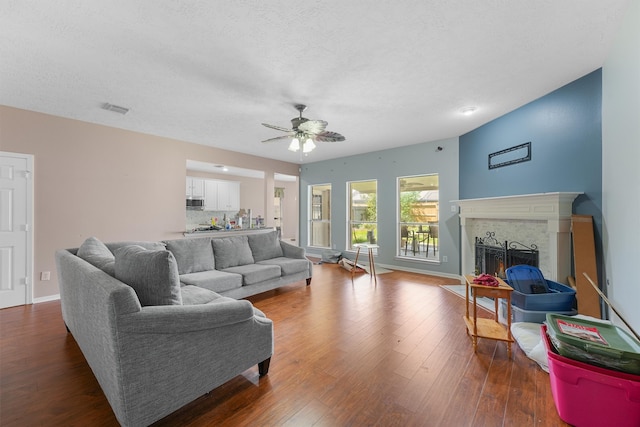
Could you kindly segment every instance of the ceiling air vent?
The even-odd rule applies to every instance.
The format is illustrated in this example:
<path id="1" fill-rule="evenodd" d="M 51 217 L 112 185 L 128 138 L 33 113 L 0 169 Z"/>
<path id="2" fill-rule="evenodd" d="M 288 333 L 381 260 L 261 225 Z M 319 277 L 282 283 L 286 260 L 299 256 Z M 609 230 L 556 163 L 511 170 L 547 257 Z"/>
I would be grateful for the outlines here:
<path id="1" fill-rule="evenodd" d="M 129 109 L 124 107 L 119 106 L 108 103 L 104 103 L 102 107 L 103 109 L 114 112 L 124 115 L 128 113 Z"/>

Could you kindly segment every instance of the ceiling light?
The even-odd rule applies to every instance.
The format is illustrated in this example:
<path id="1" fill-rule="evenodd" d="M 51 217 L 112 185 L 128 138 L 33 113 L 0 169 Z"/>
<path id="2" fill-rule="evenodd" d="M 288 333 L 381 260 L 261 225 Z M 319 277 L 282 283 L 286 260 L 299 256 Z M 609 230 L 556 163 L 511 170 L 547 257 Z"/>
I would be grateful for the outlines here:
<path id="1" fill-rule="evenodd" d="M 316 147 L 311 138 L 307 139 L 305 143 L 304 142 L 303 151 L 304 153 L 308 153 L 310 152 Z"/>
<path id="2" fill-rule="evenodd" d="M 300 150 L 300 142 L 298 138 L 293 138 L 288 148 L 288 150 L 293 151 L 291 152 L 296 152 Z"/>
<path id="3" fill-rule="evenodd" d="M 463 115 L 467 115 L 467 116 L 472 114 L 476 111 L 476 107 L 466 107 L 462 109 L 461 112 Z"/>

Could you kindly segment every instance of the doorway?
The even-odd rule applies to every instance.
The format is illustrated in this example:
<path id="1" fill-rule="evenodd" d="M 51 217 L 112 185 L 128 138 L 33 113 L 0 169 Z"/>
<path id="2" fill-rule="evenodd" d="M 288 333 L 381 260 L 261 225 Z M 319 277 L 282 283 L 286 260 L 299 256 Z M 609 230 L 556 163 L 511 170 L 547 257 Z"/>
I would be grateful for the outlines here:
<path id="1" fill-rule="evenodd" d="M 278 239 L 282 239 L 283 215 L 283 208 L 284 188 L 276 187 L 274 191 L 274 225 L 277 231 L 278 235 Z"/>
<path id="2" fill-rule="evenodd" d="M 33 155 L 4 152 L 0 152 L 0 238 L 1 242 L 0 247 L 0 308 L 4 308 L 32 303 L 33 263 Z"/>

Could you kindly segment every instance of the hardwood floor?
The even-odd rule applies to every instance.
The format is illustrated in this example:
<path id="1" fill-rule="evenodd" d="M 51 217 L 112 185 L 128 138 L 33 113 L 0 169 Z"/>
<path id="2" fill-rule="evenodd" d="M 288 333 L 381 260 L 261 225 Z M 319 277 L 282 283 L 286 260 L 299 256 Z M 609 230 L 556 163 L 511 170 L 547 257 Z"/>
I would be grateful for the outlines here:
<path id="1" fill-rule="evenodd" d="M 275 351 L 268 376 L 258 378 L 257 366 L 156 423 L 157 426 L 462 426 L 567 426 L 558 417 L 551 394 L 548 376 L 514 344 L 512 360 L 507 358 L 505 343 L 481 339 L 475 355 L 463 323 L 464 300 L 436 285 L 451 284 L 451 280 L 403 272 L 394 272 L 378 276 L 377 284 L 366 274 L 359 275 L 351 282 L 349 273 L 335 264 L 314 265 L 313 283 L 308 288 L 303 282 L 249 298 L 275 322 Z M 67 334 L 61 318 L 59 301 L 0 310 L 0 426 L 113 426 L 117 422 L 95 378 L 71 335 Z"/>

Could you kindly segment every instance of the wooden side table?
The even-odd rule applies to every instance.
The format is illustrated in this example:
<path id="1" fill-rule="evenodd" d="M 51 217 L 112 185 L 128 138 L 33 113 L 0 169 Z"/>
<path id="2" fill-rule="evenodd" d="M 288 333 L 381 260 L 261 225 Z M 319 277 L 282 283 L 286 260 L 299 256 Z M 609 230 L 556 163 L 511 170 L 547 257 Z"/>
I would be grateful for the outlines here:
<path id="1" fill-rule="evenodd" d="M 360 244 L 356 244 L 353 246 L 357 248 L 354 264 L 354 266 L 351 271 L 351 275 L 352 281 L 357 266 L 358 258 L 360 253 L 361 247 L 368 250 L 370 273 L 374 278 L 374 279 L 377 284 L 377 277 L 375 271 L 375 267 L 373 250 L 379 248 L 379 245 L 375 244 L 362 243 Z"/>
<path id="2" fill-rule="evenodd" d="M 511 345 L 514 340 L 511 333 L 511 320 L 512 316 L 511 307 L 511 294 L 513 289 L 500 278 L 496 278 L 499 283 L 498 287 L 487 286 L 473 283 L 475 276 L 471 275 L 465 275 L 466 287 L 466 311 L 464 319 L 467 329 L 467 334 L 471 336 L 474 350 L 474 353 L 477 349 L 477 338 L 484 338 L 503 341 L 507 343 L 508 358 L 511 358 Z M 494 319 L 480 318 L 477 317 L 477 297 L 489 297 L 494 298 L 495 306 L 495 314 Z M 506 316 L 507 326 L 501 324 L 498 319 L 498 300 L 502 298 L 506 299 L 507 312 Z M 470 288 L 472 293 L 472 302 L 473 312 L 471 318 L 469 312 L 470 294 Z"/>

